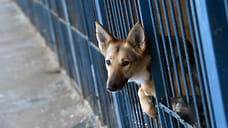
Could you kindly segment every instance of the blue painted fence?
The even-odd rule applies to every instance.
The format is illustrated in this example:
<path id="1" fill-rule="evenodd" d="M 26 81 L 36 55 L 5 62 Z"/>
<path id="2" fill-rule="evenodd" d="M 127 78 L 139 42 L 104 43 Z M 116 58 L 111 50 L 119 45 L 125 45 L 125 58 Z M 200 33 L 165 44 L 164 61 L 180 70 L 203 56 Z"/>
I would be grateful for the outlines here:
<path id="1" fill-rule="evenodd" d="M 228 91 L 228 57 L 227 51 L 228 47 L 228 4 L 227 0 L 128 0 L 15 0 L 37 29 L 46 40 L 48 44 L 57 55 L 61 66 L 65 68 L 70 76 L 74 79 L 77 84 L 76 89 L 87 99 L 96 115 L 98 115 L 102 123 L 112 128 L 121 127 L 125 128 L 152 127 L 174 128 L 179 127 L 193 127 L 182 119 L 172 110 L 169 98 L 178 96 L 174 91 L 174 86 L 178 87 L 178 95 L 182 97 L 180 84 L 184 85 L 186 95 L 186 99 L 189 104 L 189 93 L 192 93 L 193 107 L 195 110 L 198 124 L 197 127 L 218 128 L 226 128 L 228 123 L 228 94 L 225 93 Z M 105 70 L 104 59 L 97 47 L 97 42 L 95 36 L 95 21 L 99 22 L 113 34 L 121 39 L 125 38 L 133 25 L 137 22 L 141 22 L 145 30 L 146 37 L 152 59 L 151 71 L 156 93 L 156 103 L 159 115 L 159 119 L 152 119 L 142 112 L 137 94 L 138 86 L 134 83 L 128 83 L 121 92 L 112 94 L 108 93 L 105 86 L 107 75 Z M 196 96 L 194 78 L 191 70 L 195 70 L 200 91 L 200 97 Z M 192 56 L 189 56 L 187 52 L 188 47 L 187 42 L 192 44 Z M 176 61 L 175 55 L 176 53 L 179 57 Z M 203 104 L 197 104 L 199 99 Z M 203 110 L 203 117 L 199 114 Z M 194 63 L 195 69 L 190 64 Z M 183 80 L 182 84 L 179 79 Z M 186 79 L 190 80 L 187 83 Z M 201 111 L 199 107 L 203 108 Z"/>

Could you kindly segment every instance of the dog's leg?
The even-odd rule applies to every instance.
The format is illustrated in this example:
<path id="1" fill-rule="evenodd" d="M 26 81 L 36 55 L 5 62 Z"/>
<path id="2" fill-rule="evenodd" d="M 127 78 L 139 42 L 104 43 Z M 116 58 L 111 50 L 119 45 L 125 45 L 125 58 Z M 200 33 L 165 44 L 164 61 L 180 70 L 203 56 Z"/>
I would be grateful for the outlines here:
<path id="1" fill-rule="evenodd" d="M 154 97 L 149 95 L 150 96 L 147 96 L 142 88 L 139 88 L 138 93 L 138 94 L 140 101 L 141 106 L 143 111 L 148 115 L 153 118 L 156 118 L 157 116 L 157 108 L 155 106 L 155 99 Z"/>

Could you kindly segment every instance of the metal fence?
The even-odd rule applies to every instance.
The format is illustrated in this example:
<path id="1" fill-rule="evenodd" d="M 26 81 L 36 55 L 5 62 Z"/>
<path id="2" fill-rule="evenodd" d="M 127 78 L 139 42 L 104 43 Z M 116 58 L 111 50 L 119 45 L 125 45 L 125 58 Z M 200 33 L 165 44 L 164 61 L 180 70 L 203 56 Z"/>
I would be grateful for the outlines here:
<path id="1" fill-rule="evenodd" d="M 169 127 L 173 128 L 180 127 L 193 127 L 182 119 L 172 110 L 170 102 L 170 97 L 183 96 L 182 91 L 186 94 L 187 103 L 193 102 L 192 106 L 195 112 L 197 120 L 197 127 L 212 127 L 223 128 L 227 127 L 228 107 L 227 82 L 228 71 L 227 67 L 228 61 L 227 55 L 228 29 L 228 4 L 227 0 L 166 0 L 15 0 L 46 40 L 48 44 L 58 56 L 61 66 L 65 68 L 70 76 L 75 80 L 77 84 L 76 89 L 83 94 L 84 98 L 88 100 L 95 114 L 99 116 L 103 124 L 113 128 L 120 127 L 126 128 L 143 127 L 161 127 L 165 128 Z M 156 99 L 156 103 L 158 110 L 158 119 L 152 119 L 142 112 L 137 94 L 138 86 L 134 83 L 128 83 L 123 90 L 118 93 L 109 94 L 106 90 L 106 72 L 104 62 L 104 58 L 98 50 L 95 35 L 95 21 L 98 21 L 114 35 L 121 39 L 125 39 L 131 28 L 137 21 L 141 22 L 144 28 L 152 59 L 152 63 L 151 67 L 153 83 L 155 84 Z M 195 94 L 197 89 L 200 93 L 200 97 Z M 191 48 L 187 45 L 191 43 Z M 200 87 L 196 89 L 196 84 Z M 175 85 L 178 90 L 175 90 Z"/>

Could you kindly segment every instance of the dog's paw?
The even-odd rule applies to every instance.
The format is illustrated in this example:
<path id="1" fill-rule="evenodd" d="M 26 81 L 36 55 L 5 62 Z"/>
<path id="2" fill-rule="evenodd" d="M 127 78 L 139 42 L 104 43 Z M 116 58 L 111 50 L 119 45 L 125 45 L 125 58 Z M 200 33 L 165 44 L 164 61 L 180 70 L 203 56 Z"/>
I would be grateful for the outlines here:
<path id="1" fill-rule="evenodd" d="M 142 88 L 139 88 L 138 93 L 140 101 L 141 106 L 143 111 L 149 116 L 153 118 L 156 118 L 157 116 L 157 108 L 155 106 L 155 98 L 153 96 L 149 96 L 145 95 L 145 93 Z"/>

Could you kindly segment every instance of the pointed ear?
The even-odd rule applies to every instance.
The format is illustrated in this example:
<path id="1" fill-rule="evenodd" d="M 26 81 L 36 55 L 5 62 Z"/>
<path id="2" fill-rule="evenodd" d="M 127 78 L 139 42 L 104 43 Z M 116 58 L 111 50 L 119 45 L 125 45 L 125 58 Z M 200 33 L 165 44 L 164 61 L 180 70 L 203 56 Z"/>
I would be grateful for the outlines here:
<path id="1" fill-rule="evenodd" d="M 141 51 L 142 52 L 144 51 L 146 47 L 145 38 L 144 29 L 143 29 L 141 24 L 140 23 L 136 23 L 131 30 L 128 35 L 127 41 L 134 47 Z"/>
<path id="2" fill-rule="evenodd" d="M 101 25 L 97 22 L 95 22 L 96 26 L 96 39 L 97 37 L 99 47 L 103 55 L 105 55 L 105 53 L 110 41 L 114 39 L 112 35 Z"/>

